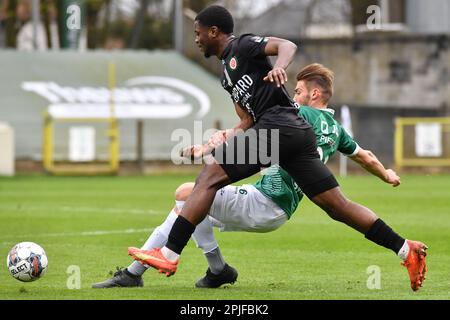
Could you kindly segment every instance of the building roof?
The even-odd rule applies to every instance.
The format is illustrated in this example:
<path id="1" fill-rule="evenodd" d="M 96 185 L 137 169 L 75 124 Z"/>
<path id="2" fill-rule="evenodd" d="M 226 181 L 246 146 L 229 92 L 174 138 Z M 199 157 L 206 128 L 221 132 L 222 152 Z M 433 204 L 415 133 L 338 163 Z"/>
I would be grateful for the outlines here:
<path id="1" fill-rule="evenodd" d="M 341 25 L 351 25 L 351 6 L 348 0 L 287 0 L 279 3 L 255 18 L 251 19 L 244 18 L 240 19 L 236 22 L 236 33 L 253 33 L 263 35 L 269 35 L 292 39 L 296 39 L 307 35 L 307 28 L 312 25 L 328 25 L 332 24 Z"/>

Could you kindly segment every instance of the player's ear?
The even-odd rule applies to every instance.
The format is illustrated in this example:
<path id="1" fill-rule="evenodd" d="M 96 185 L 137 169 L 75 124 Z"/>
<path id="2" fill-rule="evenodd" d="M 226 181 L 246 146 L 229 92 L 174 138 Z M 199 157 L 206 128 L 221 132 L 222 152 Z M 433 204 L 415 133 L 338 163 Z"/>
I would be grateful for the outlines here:
<path id="1" fill-rule="evenodd" d="M 208 29 L 208 36 L 211 38 L 216 38 L 218 36 L 219 32 L 219 31 L 218 27 L 214 26 L 213 26 Z"/>
<path id="2" fill-rule="evenodd" d="M 313 100 L 320 99 L 321 97 L 321 93 L 319 89 L 317 88 L 313 88 L 312 92 L 311 97 Z"/>

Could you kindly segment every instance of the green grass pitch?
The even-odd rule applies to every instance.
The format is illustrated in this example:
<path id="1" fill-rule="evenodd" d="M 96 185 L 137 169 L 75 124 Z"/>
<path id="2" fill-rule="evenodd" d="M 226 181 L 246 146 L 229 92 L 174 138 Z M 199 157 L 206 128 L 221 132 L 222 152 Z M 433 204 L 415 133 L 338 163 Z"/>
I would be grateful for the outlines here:
<path id="1" fill-rule="evenodd" d="M 163 175 L 140 177 L 61 177 L 21 176 L 13 178 L 0 178 L 0 259 L 0 299 L 198 299 L 231 300 L 238 299 L 450 299 L 450 198 L 449 194 L 450 176 L 402 176 L 402 186 L 395 189 L 372 177 L 360 176 L 340 179 L 341 186 L 348 197 L 371 208 L 403 237 L 424 241 L 429 247 L 427 279 L 422 289 L 415 293 L 411 291 L 406 269 L 400 266 L 400 260 L 394 253 L 365 240 L 364 236 L 346 226 L 331 219 L 307 199 L 303 201 L 292 219 L 277 231 L 266 234 L 234 233 L 216 233 L 222 252 L 229 263 L 239 270 L 238 281 L 233 285 L 215 289 L 195 289 L 194 282 L 205 273 L 207 265 L 201 251 L 190 241 L 181 258 L 176 276 L 166 278 L 150 268 L 144 276 L 145 288 L 95 290 L 90 288 L 92 283 L 107 279 L 109 271 L 118 266 L 126 267 L 131 261 L 127 254 L 127 246 L 139 246 L 144 243 L 151 229 L 160 224 L 172 207 L 174 190 L 180 183 L 195 180 L 194 176 Z M 10 277 L 6 265 L 6 257 L 11 247 L 20 241 L 34 241 L 45 248 L 49 259 L 49 267 L 43 278 L 31 283 L 22 283 Z M 369 266 L 379 266 L 381 289 L 368 289 Z M 74 265 L 80 268 L 81 289 L 69 289 L 67 283 L 73 283 L 69 267 Z"/>

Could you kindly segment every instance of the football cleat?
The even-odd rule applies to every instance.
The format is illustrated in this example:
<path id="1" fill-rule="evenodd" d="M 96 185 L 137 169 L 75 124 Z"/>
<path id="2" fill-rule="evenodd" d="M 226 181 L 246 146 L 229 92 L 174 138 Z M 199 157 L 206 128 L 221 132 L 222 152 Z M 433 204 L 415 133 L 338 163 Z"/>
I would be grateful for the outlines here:
<path id="1" fill-rule="evenodd" d="M 113 277 L 102 282 L 96 283 L 92 285 L 92 288 L 104 288 L 125 287 L 143 287 L 144 284 L 141 276 L 132 276 L 128 274 L 118 267 L 117 266 L 117 271 L 113 275 Z"/>
<path id="2" fill-rule="evenodd" d="M 161 248 L 157 248 L 150 250 L 143 250 L 138 248 L 130 247 L 128 249 L 128 254 L 133 257 L 133 259 L 156 269 L 161 273 L 163 273 L 168 277 L 172 276 L 176 272 L 178 263 L 178 258 L 174 263 L 165 258 L 161 252 Z"/>
<path id="3" fill-rule="evenodd" d="M 425 251 L 429 248 L 425 244 L 415 241 L 407 240 L 408 245 L 409 249 L 408 255 L 405 261 L 400 263 L 407 268 L 410 279 L 411 287 L 413 291 L 418 291 L 423 284 L 427 270 L 425 259 L 427 252 Z"/>
<path id="4" fill-rule="evenodd" d="M 224 284 L 234 284 L 237 279 L 238 275 L 237 270 L 227 264 L 226 263 L 224 269 L 218 274 L 213 274 L 209 268 L 206 272 L 206 275 L 197 281 L 195 285 L 198 288 L 217 288 Z"/>

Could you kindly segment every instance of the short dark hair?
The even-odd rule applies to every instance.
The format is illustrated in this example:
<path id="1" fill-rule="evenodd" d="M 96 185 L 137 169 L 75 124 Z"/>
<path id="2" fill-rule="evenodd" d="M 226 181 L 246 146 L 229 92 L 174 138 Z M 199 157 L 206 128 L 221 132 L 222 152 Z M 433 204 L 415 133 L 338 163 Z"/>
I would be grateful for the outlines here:
<path id="1" fill-rule="evenodd" d="M 226 34 L 230 34 L 233 33 L 234 27 L 234 23 L 233 18 L 229 11 L 225 8 L 221 6 L 215 5 L 211 5 L 202 10 L 196 17 L 194 21 L 198 21 L 202 25 L 208 27 L 216 26 L 221 31 Z"/>

